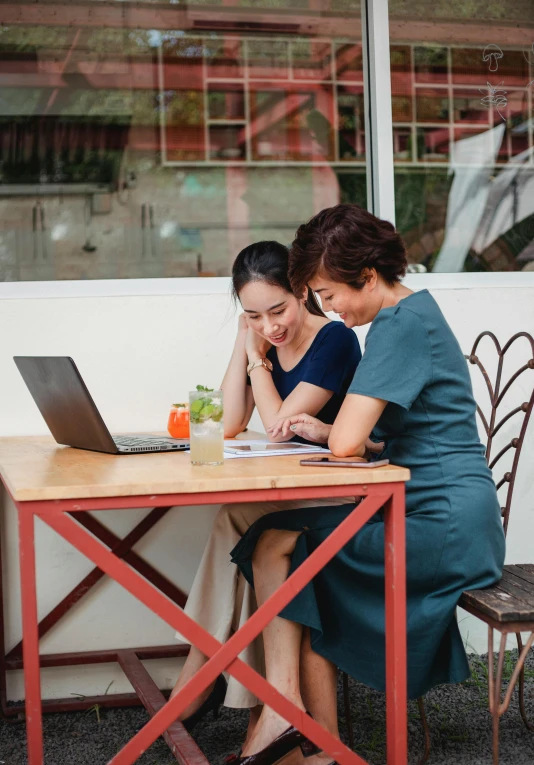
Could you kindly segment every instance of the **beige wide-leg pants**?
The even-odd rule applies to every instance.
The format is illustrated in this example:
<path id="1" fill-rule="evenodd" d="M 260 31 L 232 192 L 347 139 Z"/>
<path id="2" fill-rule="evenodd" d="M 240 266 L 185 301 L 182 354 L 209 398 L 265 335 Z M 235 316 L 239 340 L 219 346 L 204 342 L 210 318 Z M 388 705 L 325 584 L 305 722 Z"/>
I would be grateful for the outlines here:
<path id="1" fill-rule="evenodd" d="M 232 633 L 238 630 L 257 608 L 254 592 L 237 567 L 230 559 L 230 553 L 249 527 L 261 516 L 278 511 L 321 506 L 337 505 L 355 502 L 354 498 L 327 498 L 311 500 L 301 500 L 261 503 L 226 504 L 221 507 L 217 515 L 192 586 L 184 612 L 222 643 L 226 642 Z M 260 703 L 256 697 L 229 675 L 227 693 L 224 702 L 225 706 L 236 708 L 250 708 Z M 262 636 L 261 635 L 241 653 L 240 658 L 261 674 L 265 674 Z M 181 635 L 176 634 L 177 639 L 184 640 Z"/>

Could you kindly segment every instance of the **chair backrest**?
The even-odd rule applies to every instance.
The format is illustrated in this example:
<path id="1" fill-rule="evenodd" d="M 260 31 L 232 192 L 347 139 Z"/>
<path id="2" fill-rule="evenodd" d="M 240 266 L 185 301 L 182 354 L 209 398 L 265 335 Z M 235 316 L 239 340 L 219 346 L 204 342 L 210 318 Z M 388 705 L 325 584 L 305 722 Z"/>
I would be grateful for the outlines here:
<path id="1" fill-rule="evenodd" d="M 526 332 L 520 332 L 511 337 L 502 349 L 494 333 L 485 330 L 476 339 L 470 354 L 465 357 L 472 364 L 477 366 L 484 378 L 489 395 L 491 409 L 489 417 L 485 416 L 481 407 L 477 402 L 477 410 L 486 434 L 486 458 L 490 468 L 495 472 L 495 467 L 501 458 L 511 449 L 515 450 L 511 470 L 505 472 L 500 480 L 495 479 L 498 490 L 505 484 L 508 484 L 505 505 L 501 510 L 505 535 L 507 530 L 513 492 L 521 453 L 531 413 L 534 407 L 534 380 L 531 393 L 527 400 L 507 413 L 499 419 L 502 410 L 501 405 L 506 394 L 518 377 L 528 370 L 534 370 L 534 338 Z M 505 356 L 513 344 L 521 338 L 525 339 L 530 346 L 530 357 L 510 378 L 503 386 L 502 375 Z M 493 382 L 477 353 L 480 343 L 487 336 L 493 343 L 493 349 L 497 354 L 497 363 L 495 377 Z M 503 425 L 517 415 L 515 422 L 519 433 L 492 458 L 492 450 L 494 438 Z"/>

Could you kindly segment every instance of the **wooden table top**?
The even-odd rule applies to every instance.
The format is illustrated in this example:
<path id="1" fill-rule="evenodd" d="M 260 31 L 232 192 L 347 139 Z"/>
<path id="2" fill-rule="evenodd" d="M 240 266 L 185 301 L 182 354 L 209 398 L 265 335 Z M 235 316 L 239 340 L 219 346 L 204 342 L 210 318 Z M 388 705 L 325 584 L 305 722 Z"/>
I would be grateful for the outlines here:
<path id="1" fill-rule="evenodd" d="M 26 501 L 83 498 L 140 496 L 154 494 L 182 494 L 253 489 L 329 486 L 404 482 L 410 479 L 410 470 L 392 465 L 371 469 L 303 467 L 298 464 L 303 455 L 276 456 L 226 460 L 223 466 L 191 466 L 189 454 L 172 452 L 124 455 L 111 455 L 60 446 L 49 436 L 0 437 L 0 472 L 3 482 L 15 500 Z"/>

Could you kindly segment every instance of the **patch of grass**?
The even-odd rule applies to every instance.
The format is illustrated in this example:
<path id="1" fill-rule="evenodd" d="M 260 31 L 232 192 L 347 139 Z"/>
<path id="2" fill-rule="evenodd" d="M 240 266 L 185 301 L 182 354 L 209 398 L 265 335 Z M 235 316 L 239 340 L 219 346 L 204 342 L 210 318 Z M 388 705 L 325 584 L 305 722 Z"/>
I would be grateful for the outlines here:
<path id="1" fill-rule="evenodd" d="M 94 713 L 96 717 L 99 724 L 101 723 L 101 713 L 102 705 L 97 703 L 85 710 L 85 714 Z M 114 681 L 112 680 L 107 687 L 104 693 L 104 697 L 107 695 L 110 688 Z M 84 700 L 85 696 L 86 695 L 75 693 L 71 693 L 71 695 L 76 696 Z"/>
<path id="2" fill-rule="evenodd" d="M 469 736 L 468 732 L 463 733 L 465 734 L 457 735 L 450 735 L 446 736 L 446 740 L 452 741 L 465 742 L 469 740 Z"/>
<path id="3" fill-rule="evenodd" d="M 384 729 L 376 727 L 372 731 L 370 740 L 367 743 L 367 749 L 372 752 L 374 752 L 378 749 L 384 747 L 385 743 Z"/>

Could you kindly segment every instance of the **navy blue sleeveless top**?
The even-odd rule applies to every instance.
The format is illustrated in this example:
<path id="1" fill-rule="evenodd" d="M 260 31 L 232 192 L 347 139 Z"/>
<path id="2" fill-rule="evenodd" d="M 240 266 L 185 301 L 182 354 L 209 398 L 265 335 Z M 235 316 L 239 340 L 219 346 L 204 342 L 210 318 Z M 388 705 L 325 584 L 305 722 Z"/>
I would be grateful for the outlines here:
<path id="1" fill-rule="evenodd" d="M 361 357 L 361 352 L 358 340 L 354 332 L 339 321 L 332 321 L 320 329 L 306 353 L 298 363 L 289 371 L 284 371 L 279 362 L 276 347 L 269 348 L 267 356 L 273 365 L 272 375 L 274 384 L 281 398 L 285 400 L 300 382 L 306 382 L 333 392 L 332 396 L 316 417 L 326 424 L 332 424 L 336 418 Z M 292 440 L 304 443 L 310 443 L 296 435 Z"/>

